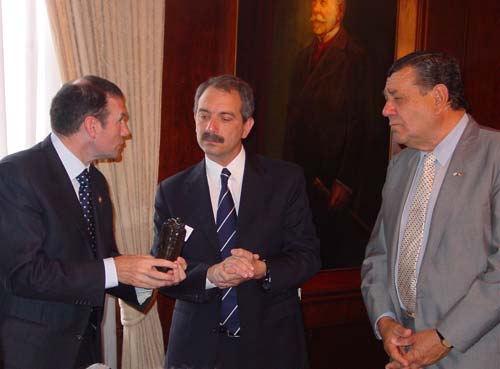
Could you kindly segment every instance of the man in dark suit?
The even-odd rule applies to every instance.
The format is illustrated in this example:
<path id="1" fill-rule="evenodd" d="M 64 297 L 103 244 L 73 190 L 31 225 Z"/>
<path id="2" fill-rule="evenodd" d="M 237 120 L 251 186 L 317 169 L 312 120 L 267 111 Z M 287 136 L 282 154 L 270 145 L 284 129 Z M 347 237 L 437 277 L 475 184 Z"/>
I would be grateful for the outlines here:
<path id="1" fill-rule="evenodd" d="M 345 0 L 311 0 L 311 26 L 315 37 L 310 45 L 298 54 L 293 71 L 290 89 L 284 146 L 284 158 L 304 167 L 308 193 L 321 244 L 321 254 L 324 267 L 335 267 L 361 265 L 364 247 L 369 236 L 365 211 L 359 212 L 362 181 L 368 169 L 365 165 L 363 155 L 374 135 L 371 131 L 373 89 L 370 72 L 370 66 L 366 52 L 350 36 L 342 25 L 345 9 Z M 376 155 L 386 148 L 371 147 L 371 156 Z"/>
<path id="2" fill-rule="evenodd" d="M 184 262 L 174 263 L 155 259 L 150 256 L 120 256 L 116 247 L 113 229 L 112 206 L 105 177 L 91 164 L 94 159 L 116 158 L 130 133 L 127 125 L 128 117 L 123 94 L 115 84 L 95 76 L 87 76 L 82 79 L 65 84 L 54 97 L 51 108 L 52 133 L 44 141 L 29 149 L 5 157 L 0 164 L 0 368 L 53 369 L 83 368 L 101 360 L 100 328 L 105 292 L 123 299 L 138 308 L 145 308 L 151 296 L 151 291 L 136 290 L 131 285 L 147 288 L 155 288 L 179 283 L 185 276 L 183 270 Z M 173 268 L 165 274 L 155 270 L 156 265 Z"/>
<path id="3" fill-rule="evenodd" d="M 500 248 L 500 133 L 480 127 L 466 111 L 468 105 L 464 97 L 459 67 L 456 60 L 444 54 L 424 51 L 410 54 L 395 62 L 389 71 L 385 89 L 386 103 L 382 114 L 388 118 L 395 141 L 407 147 L 391 160 L 383 192 L 383 203 L 367 249 L 362 269 L 362 292 L 369 315 L 378 337 L 383 340 L 385 350 L 391 359 L 386 369 L 432 369 L 496 369 L 500 367 Z"/>
<path id="4" fill-rule="evenodd" d="M 233 76 L 225 75 L 210 79 L 199 86 L 195 95 L 194 112 L 198 144 L 205 153 L 205 160 L 163 181 L 158 188 L 155 203 L 155 227 L 157 235 L 163 222 L 168 217 L 180 217 L 191 232 L 181 254 L 188 263 L 187 278 L 181 285 L 160 290 L 177 299 L 173 315 L 166 361 L 166 368 L 216 368 L 247 369 L 268 368 L 279 369 L 308 367 L 298 287 L 318 271 L 320 264 L 318 243 L 312 223 L 302 172 L 296 165 L 250 154 L 242 147 L 242 139 L 246 138 L 252 128 L 254 103 L 252 90 L 247 83 Z M 228 233 L 228 222 L 232 224 Z"/>

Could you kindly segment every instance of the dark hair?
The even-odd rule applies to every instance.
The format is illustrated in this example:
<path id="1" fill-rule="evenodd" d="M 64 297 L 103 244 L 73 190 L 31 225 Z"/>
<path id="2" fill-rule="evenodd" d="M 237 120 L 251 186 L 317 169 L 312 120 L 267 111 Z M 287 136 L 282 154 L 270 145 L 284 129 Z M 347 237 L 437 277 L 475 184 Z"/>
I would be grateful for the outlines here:
<path id="1" fill-rule="evenodd" d="M 462 108 L 468 110 L 469 104 L 464 95 L 463 87 L 459 65 L 457 60 L 450 56 L 440 52 L 424 51 L 418 51 L 409 54 L 395 61 L 387 73 L 388 78 L 394 73 L 408 66 L 413 67 L 417 73 L 416 82 L 424 94 L 438 84 L 444 84 L 448 89 L 450 105 L 452 109 L 457 110 Z"/>
<path id="2" fill-rule="evenodd" d="M 252 89 L 248 83 L 235 76 L 226 74 L 211 78 L 199 85 L 195 94 L 193 111 L 196 113 L 198 108 L 198 103 L 201 96 L 207 88 L 211 87 L 228 92 L 235 91 L 239 94 L 241 101 L 241 105 L 240 112 L 245 123 L 253 115 L 254 109 L 254 98 Z"/>
<path id="3" fill-rule="evenodd" d="M 107 109 L 107 97 L 111 96 L 124 99 L 123 93 L 117 85 L 105 79 L 92 75 L 88 75 L 80 79 L 64 84 L 52 100 L 50 111 L 51 125 L 53 131 L 62 135 L 68 136 L 78 131 L 85 117 L 89 116 L 94 116 L 104 125 L 109 113 Z"/>

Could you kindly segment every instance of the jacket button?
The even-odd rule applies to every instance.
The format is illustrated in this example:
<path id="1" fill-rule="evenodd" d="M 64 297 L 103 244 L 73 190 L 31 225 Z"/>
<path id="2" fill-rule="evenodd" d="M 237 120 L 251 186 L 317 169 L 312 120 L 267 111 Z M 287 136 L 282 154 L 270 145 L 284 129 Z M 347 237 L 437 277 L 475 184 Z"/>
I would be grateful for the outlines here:
<path id="1" fill-rule="evenodd" d="M 83 335 L 76 335 L 77 340 L 81 341 L 82 339 L 83 341 Z"/>

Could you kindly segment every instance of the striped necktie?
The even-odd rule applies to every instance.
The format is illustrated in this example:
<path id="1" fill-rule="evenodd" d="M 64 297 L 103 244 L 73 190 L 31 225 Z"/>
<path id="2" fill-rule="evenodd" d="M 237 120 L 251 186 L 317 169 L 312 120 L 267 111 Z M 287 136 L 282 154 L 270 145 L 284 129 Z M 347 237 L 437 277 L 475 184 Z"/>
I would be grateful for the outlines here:
<path id="1" fill-rule="evenodd" d="M 234 201 L 228 187 L 228 180 L 231 174 L 227 168 L 224 168 L 221 173 L 221 190 L 218 203 L 216 224 L 221 256 L 223 260 L 231 255 L 231 251 L 235 244 L 236 237 L 237 217 Z M 221 318 L 220 325 L 226 328 L 229 334 L 234 335 L 239 335 L 240 328 L 239 323 L 239 319 L 236 289 L 231 287 L 223 290 L 221 305 Z"/>

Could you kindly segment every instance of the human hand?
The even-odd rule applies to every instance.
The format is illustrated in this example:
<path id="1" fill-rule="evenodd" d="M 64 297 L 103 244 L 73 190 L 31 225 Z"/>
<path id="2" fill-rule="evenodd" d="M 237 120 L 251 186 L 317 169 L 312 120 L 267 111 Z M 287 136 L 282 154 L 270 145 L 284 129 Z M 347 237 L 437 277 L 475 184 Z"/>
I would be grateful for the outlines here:
<path id="1" fill-rule="evenodd" d="M 254 255 L 248 251 L 241 249 L 234 249 L 231 256 L 228 257 L 221 262 L 210 267 L 207 272 L 207 279 L 220 288 L 225 288 L 237 286 L 243 282 L 253 278 L 255 269 L 254 266 Z"/>
<path id="2" fill-rule="evenodd" d="M 398 338 L 406 338 L 411 336 L 412 332 L 410 329 L 406 328 L 390 317 L 383 317 L 378 322 L 378 328 L 383 340 L 384 349 L 391 359 L 393 361 L 386 366 L 386 369 L 399 369 L 408 368 L 409 362 L 404 355 L 406 345 L 399 344 Z"/>
<path id="3" fill-rule="evenodd" d="M 137 287 L 146 288 L 157 288 L 179 284 L 183 280 L 186 278 L 185 271 L 187 265 L 183 258 L 179 258 L 174 262 L 163 259 L 155 258 L 150 255 L 122 255 L 114 258 L 116 270 L 119 282 Z M 171 268 L 166 272 L 161 272 L 156 269 L 158 267 L 164 267 Z"/>
<path id="4" fill-rule="evenodd" d="M 260 259 L 259 254 L 254 254 L 247 250 L 240 248 L 231 250 L 232 256 L 245 259 L 253 265 L 254 271 L 253 279 L 260 279 L 264 277 L 266 273 L 267 267 L 266 263 Z M 230 270 L 226 270 L 229 272 L 234 272 Z"/>
<path id="5" fill-rule="evenodd" d="M 330 209 L 341 209 L 346 205 L 350 198 L 351 194 L 351 190 L 346 186 L 339 182 L 335 181 L 331 187 L 330 196 L 328 207 Z"/>
<path id="6" fill-rule="evenodd" d="M 394 340 L 395 344 L 410 347 L 405 356 L 409 363 L 408 368 L 413 369 L 419 369 L 435 363 L 447 356 L 451 349 L 444 346 L 435 329 L 428 329 L 416 333 L 408 337 L 399 337 Z"/>

